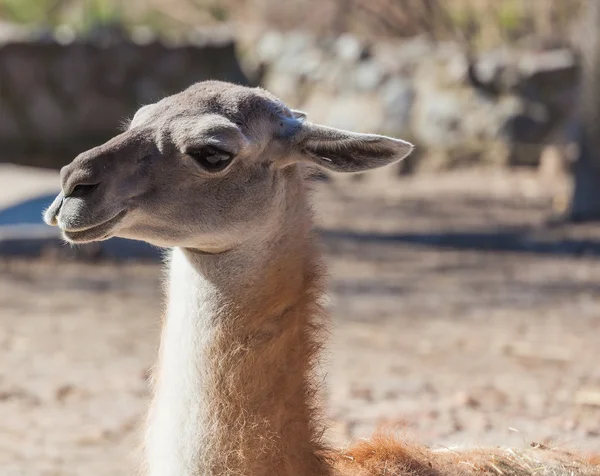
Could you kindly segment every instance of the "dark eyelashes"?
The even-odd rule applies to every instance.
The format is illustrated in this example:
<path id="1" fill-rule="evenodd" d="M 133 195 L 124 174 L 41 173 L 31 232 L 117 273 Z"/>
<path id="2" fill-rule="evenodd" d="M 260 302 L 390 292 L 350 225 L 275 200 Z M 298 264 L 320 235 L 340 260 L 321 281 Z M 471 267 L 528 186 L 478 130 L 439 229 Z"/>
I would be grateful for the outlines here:
<path id="1" fill-rule="evenodd" d="M 191 150 L 186 153 L 204 169 L 209 172 L 218 172 L 226 169 L 233 159 L 233 154 L 232 154 L 217 147 L 209 145 L 196 150 Z"/>

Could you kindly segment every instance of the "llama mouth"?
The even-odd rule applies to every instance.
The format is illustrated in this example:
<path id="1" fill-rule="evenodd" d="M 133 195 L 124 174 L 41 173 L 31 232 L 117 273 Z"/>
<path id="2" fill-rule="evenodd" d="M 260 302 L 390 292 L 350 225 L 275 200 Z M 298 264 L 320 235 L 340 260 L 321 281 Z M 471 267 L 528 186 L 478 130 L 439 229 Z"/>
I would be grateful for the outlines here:
<path id="1" fill-rule="evenodd" d="M 82 230 L 73 231 L 63 230 L 63 235 L 66 240 L 72 243 L 83 243 L 106 240 L 111 237 L 110 235 L 116 226 L 127 213 L 127 209 L 124 209 L 116 215 L 105 221 Z"/>

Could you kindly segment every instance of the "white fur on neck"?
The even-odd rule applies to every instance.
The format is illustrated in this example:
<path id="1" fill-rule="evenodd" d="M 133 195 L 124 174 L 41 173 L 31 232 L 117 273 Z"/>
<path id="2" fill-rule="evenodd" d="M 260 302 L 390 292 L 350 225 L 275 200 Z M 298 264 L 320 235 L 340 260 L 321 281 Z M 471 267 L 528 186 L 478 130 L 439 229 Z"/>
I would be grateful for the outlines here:
<path id="1" fill-rule="evenodd" d="M 319 437 L 321 432 L 311 414 L 312 356 L 319 346 L 313 338 L 320 321 L 313 305 L 318 292 L 319 270 L 309 235 L 310 218 L 303 200 L 296 194 L 280 224 L 268 226 L 277 231 L 277 236 L 269 238 L 266 232 L 257 240 L 248 239 L 243 246 L 227 253 L 212 255 L 176 248 L 172 252 L 169 274 L 167 313 L 163 328 L 154 397 L 149 414 L 146 438 L 147 476 L 214 476 L 237 475 L 268 476 L 274 473 L 283 476 L 321 476 L 329 474 L 326 461 L 317 454 L 324 449 Z M 261 379 L 247 378 L 254 373 Z"/>
<path id="2" fill-rule="evenodd" d="M 150 413 L 146 441 L 148 476 L 190 476 L 198 474 L 198 462 L 201 458 L 201 442 L 206 441 L 203 435 L 210 431 L 210 410 L 205 403 L 208 399 L 206 381 L 206 351 L 215 330 L 211 323 L 216 311 L 215 289 L 213 285 L 196 272 L 181 249 L 175 248 L 172 253 L 169 275 L 167 314 L 161 341 L 159 374 L 155 391 L 155 396 Z"/>

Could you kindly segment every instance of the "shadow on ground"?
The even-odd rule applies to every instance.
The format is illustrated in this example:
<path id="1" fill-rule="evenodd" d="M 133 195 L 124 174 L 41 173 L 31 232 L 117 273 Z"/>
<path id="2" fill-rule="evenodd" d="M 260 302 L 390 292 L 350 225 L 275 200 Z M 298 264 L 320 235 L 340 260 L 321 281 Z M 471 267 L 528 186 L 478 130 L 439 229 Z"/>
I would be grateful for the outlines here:
<path id="1" fill-rule="evenodd" d="M 458 250 L 471 250 L 497 252 L 518 252 L 551 255 L 589 255 L 600 256 L 600 241 L 589 239 L 580 239 L 551 236 L 547 237 L 541 236 L 544 230 L 530 228 L 509 230 L 433 232 L 421 233 L 392 233 L 388 234 L 359 232 L 344 230 L 319 230 L 326 241 L 351 241 L 361 243 L 393 243 Z"/>
<path id="2" fill-rule="evenodd" d="M 488 230 L 462 230 L 444 231 L 380 233 L 341 229 L 319 229 L 320 234 L 326 243 L 350 242 L 368 244 L 392 243 L 414 246 L 458 250 L 529 253 L 547 255 L 585 255 L 600 256 L 600 239 L 566 237 L 550 229 L 522 226 L 498 227 Z M 40 256 L 50 249 L 59 250 L 59 252 L 87 258 L 125 258 L 160 259 L 162 252 L 145 243 L 116 238 L 99 243 L 70 248 L 62 241 L 57 230 L 47 226 L 42 221 L 42 213 L 54 198 L 54 194 L 34 198 L 0 210 L 0 255 Z M 403 212 L 407 212 L 404 205 Z"/>

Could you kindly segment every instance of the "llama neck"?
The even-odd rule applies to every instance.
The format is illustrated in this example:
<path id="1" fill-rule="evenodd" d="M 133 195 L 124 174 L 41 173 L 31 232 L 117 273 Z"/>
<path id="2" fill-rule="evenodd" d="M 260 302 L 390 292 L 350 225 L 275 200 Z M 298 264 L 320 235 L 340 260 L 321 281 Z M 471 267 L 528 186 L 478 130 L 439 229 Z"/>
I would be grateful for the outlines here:
<path id="1" fill-rule="evenodd" d="M 208 255 L 176 248 L 171 258 L 167 315 L 162 336 L 155 394 L 150 413 L 147 440 L 148 475 L 155 476 L 265 475 L 292 476 L 327 475 L 328 471 L 321 457 L 320 432 L 312 411 L 313 383 L 312 363 L 318 348 L 319 323 L 320 270 L 309 234 L 309 218 L 299 216 L 295 225 L 288 227 L 290 236 L 281 236 L 250 253 L 232 251 L 219 255 Z"/>

